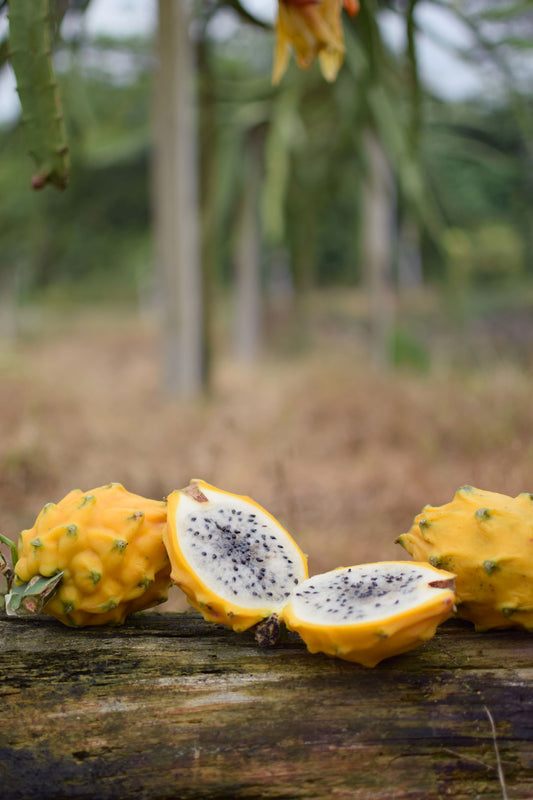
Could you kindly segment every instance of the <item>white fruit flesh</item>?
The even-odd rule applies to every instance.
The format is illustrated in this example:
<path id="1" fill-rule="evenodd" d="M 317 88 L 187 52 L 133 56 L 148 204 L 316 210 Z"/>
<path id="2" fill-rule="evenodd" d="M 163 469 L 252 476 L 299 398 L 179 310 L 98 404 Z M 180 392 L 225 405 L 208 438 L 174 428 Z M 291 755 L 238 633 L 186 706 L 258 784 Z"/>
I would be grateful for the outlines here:
<path id="1" fill-rule="evenodd" d="M 196 478 L 187 488 L 171 493 L 168 498 L 168 523 L 164 538 L 172 567 L 171 577 L 174 583 L 183 590 L 192 605 L 202 612 L 205 619 L 225 625 L 237 631 L 244 631 L 281 610 L 295 587 L 308 577 L 306 557 L 294 541 L 274 517 L 249 497 L 230 494 Z"/>
<path id="2" fill-rule="evenodd" d="M 413 562 L 379 562 L 344 568 L 310 578 L 297 587 L 283 610 L 282 618 L 289 629 L 298 632 L 312 653 L 321 652 L 372 667 L 384 659 L 410 650 L 434 635 L 439 624 L 452 614 L 455 600 L 454 575 L 426 564 Z"/>
<path id="3" fill-rule="evenodd" d="M 439 589 L 432 588 L 429 582 L 435 578 L 433 570 L 429 571 L 423 566 L 392 562 L 394 563 L 361 565 L 344 568 L 312 577 L 294 591 L 291 602 L 294 613 L 302 620 L 319 624 L 349 625 L 358 622 L 378 621 L 423 603 Z"/>
<path id="4" fill-rule="evenodd" d="M 299 550 L 272 518 L 255 506 L 246 507 L 230 495 L 219 493 L 208 502 L 200 504 L 190 497 L 183 497 L 178 507 L 176 522 L 179 543 L 184 557 L 196 574 L 222 598 L 252 608 L 263 608 L 266 602 L 274 607 L 285 604 L 293 588 L 306 577 Z"/>

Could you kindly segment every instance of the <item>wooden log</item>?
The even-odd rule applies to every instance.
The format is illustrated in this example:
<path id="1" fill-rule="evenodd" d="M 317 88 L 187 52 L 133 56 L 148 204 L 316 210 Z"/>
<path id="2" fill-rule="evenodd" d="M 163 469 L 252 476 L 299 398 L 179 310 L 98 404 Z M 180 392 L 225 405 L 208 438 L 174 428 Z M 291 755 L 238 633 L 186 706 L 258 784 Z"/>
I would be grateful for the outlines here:
<path id="1" fill-rule="evenodd" d="M 134 616 L 121 628 L 72 630 L 48 619 L 22 620 L 0 617 L 1 732 L 0 739 L 0 797 L 4 800 L 46 800 L 53 798 L 108 800 L 136 798 L 174 798 L 211 800 L 265 798 L 420 800 L 533 797 L 533 637 L 526 633 L 503 631 L 477 635 L 468 624 L 454 620 L 442 626 L 434 639 L 409 653 L 385 661 L 372 670 L 321 655 L 311 655 L 292 633 L 275 649 L 260 649 L 251 632 L 239 635 L 205 622 L 195 614 L 149 614 Z"/>

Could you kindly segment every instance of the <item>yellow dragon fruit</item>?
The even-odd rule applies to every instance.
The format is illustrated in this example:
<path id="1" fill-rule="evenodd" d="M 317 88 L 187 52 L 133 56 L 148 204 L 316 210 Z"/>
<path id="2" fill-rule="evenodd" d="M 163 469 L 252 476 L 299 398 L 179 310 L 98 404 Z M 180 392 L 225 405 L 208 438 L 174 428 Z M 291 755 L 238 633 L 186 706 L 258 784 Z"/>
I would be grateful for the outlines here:
<path id="1" fill-rule="evenodd" d="M 441 506 L 427 505 L 415 518 L 411 529 L 397 540 L 416 561 L 425 561 L 456 574 L 457 608 L 458 616 L 473 622 L 478 630 L 513 627 L 533 630 L 533 494 L 523 493 L 513 497 L 464 485 L 456 493 L 452 501 Z"/>
<path id="2" fill-rule="evenodd" d="M 311 653 L 320 652 L 374 668 L 381 660 L 409 651 L 435 635 L 438 625 L 452 615 L 455 600 L 454 575 L 424 563 L 408 562 L 377 562 L 338 569 L 309 578 L 294 590 L 282 613 L 282 618 L 289 629 L 298 632 Z"/>
<path id="3" fill-rule="evenodd" d="M 251 498 L 232 494 L 196 478 L 184 490 L 177 490 L 168 496 L 168 526 L 164 535 L 172 568 L 172 580 L 184 591 L 192 605 L 198 609 L 207 620 L 223 624 L 239 632 L 246 630 L 275 614 L 285 605 L 292 589 L 308 576 L 306 558 L 298 546 L 277 520 Z"/>
<path id="4" fill-rule="evenodd" d="M 268 646 L 276 642 L 282 622 L 301 636 L 311 652 L 319 651 L 371 666 L 388 657 L 415 647 L 433 635 L 439 623 L 452 613 L 455 596 L 453 589 L 454 576 L 425 564 L 414 565 L 410 562 L 385 562 L 342 569 L 308 579 L 306 556 L 275 518 L 250 498 L 229 493 L 200 480 L 193 480 L 186 489 L 174 491 L 168 498 L 168 524 L 164 536 L 172 566 L 171 577 L 207 620 L 225 625 L 240 633 L 255 626 L 257 642 Z"/>
<path id="5" fill-rule="evenodd" d="M 73 490 L 57 504 L 51 503 L 44 506 L 31 529 L 25 530 L 20 534 L 18 548 L 12 548 L 14 564 L 13 595 L 24 585 L 45 586 L 45 593 L 50 590 L 51 595 L 42 606 L 42 611 L 55 617 L 66 625 L 79 626 L 123 623 L 127 614 L 150 607 L 166 600 L 170 582 L 170 566 L 163 540 L 163 532 L 166 526 L 166 502 L 153 500 L 128 492 L 120 483 L 112 483 L 87 492 Z M 35 604 L 26 593 L 22 612 L 35 610 Z"/>

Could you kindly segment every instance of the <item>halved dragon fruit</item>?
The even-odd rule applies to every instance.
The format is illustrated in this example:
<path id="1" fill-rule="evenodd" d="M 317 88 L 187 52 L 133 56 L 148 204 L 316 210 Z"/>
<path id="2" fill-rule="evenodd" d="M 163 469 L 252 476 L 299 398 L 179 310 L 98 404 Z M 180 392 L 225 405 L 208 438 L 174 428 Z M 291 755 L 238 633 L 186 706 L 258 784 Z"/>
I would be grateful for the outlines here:
<path id="1" fill-rule="evenodd" d="M 408 651 L 435 635 L 437 626 L 452 614 L 455 600 L 454 575 L 424 563 L 408 562 L 378 562 L 338 569 L 312 577 L 300 584 L 293 592 L 282 613 L 282 618 L 289 629 L 297 632 L 305 642 L 311 653 L 321 652 L 372 667 L 384 659 Z"/>
<path id="2" fill-rule="evenodd" d="M 288 533 L 273 516 L 249 497 L 231 494 L 195 478 L 186 489 L 174 491 L 168 498 L 168 522 L 165 541 L 172 567 L 171 578 L 186 594 L 190 603 L 202 613 L 205 619 L 223 624 L 237 631 L 243 631 L 280 612 L 286 604 L 293 589 L 308 577 L 306 557 Z"/>
<path id="3" fill-rule="evenodd" d="M 411 649 L 432 636 L 440 623 L 452 613 L 455 600 L 454 575 L 424 563 L 408 562 L 381 562 L 344 568 L 308 578 L 306 557 L 291 537 L 274 517 L 250 498 L 229 493 L 200 480 L 193 480 L 187 488 L 173 492 L 167 499 L 168 515 L 164 538 L 172 568 L 171 578 L 186 594 L 191 604 L 201 612 L 206 620 L 220 623 L 240 632 L 256 626 L 256 639 L 261 644 L 275 644 L 281 622 L 300 635 L 311 652 L 319 651 L 371 667 L 383 659 Z"/>

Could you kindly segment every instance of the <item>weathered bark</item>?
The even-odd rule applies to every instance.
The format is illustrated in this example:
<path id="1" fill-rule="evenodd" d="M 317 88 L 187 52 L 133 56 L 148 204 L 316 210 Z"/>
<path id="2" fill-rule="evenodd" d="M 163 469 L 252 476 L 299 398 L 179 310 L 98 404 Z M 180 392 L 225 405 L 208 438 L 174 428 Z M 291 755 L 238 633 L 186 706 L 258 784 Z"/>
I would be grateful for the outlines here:
<path id="1" fill-rule="evenodd" d="M 172 0 L 159 0 L 158 53 L 160 62 L 156 88 L 155 120 L 156 146 L 154 179 L 155 227 L 161 283 L 164 347 L 163 357 L 165 386 L 168 394 L 185 398 L 199 394 L 204 384 L 204 354 L 198 199 L 197 126 L 194 90 L 193 50 L 188 33 L 188 21 L 184 2 Z"/>
<path id="2" fill-rule="evenodd" d="M 533 636 L 510 631 L 476 634 L 468 624 L 454 621 L 445 624 L 431 641 L 405 655 L 385 661 L 372 670 L 321 655 L 310 655 L 293 635 L 275 649 L 259 649 L 251 632 L 239 635 L 207 623 L 194 614 L 151 614 L 134 617 L 122 628 L 71 630 L 53 621 L 0 619 L 1 730 L 0 767 L 2 800 L 157 798 L 211 799 L 234 798 L 353 798 L 379 800 L 502 799 L 502 779 L 509 798 L 533 797 Z"/>

